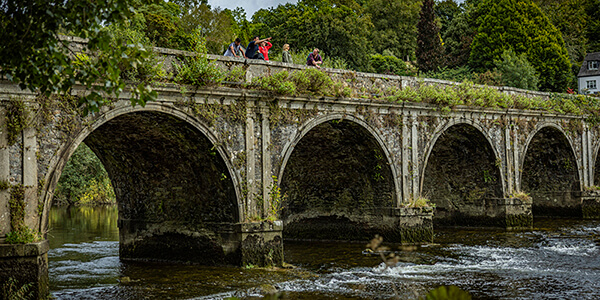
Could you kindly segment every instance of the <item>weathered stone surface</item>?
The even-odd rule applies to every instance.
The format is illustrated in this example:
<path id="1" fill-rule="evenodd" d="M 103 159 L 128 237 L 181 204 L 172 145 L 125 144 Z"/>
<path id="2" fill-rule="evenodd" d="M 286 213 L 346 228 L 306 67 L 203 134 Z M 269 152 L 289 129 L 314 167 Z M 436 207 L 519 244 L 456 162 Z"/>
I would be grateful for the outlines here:
<path id="1" fill-rule="evenodd" d="M 16 280 L 18 289 L 27 284 L 31 299 L 45 299 L 49 294 L 48 271 L 48 260 L 47 253 L 49 249 L 49 245 L 47 240 L 35 243 L 11 245 L 7 244 L 0 244 L 0 285 L 8 282 L 9 278 Z M 0 288 L 0 298 L 8 297 L 8 295 L 3 295 L 3 290 Z"/>
<path id="2" fill-rule="evenodd" d="M 518 230 L 529 229 L 533 228 L 533 222 L 532 203 L 531 199 L 507 198 L 505 201 L 506 210 L 505 223 L 505 227 L 509 230 Z"/>
<path id="3" fill-rule="evenodd" d="M 281 267 L 284 261 L 283 252 L 282 228 L 283 224 L 279 219 L 273 222 L 263 222 L 241 223 L 236 226 L 240 235 L 241 244 L 240 248 L 241 254 L 241 262 L 242 266 L 254 265 L 255 266 L 274 266 Z"/>
<path id="4" fill-rule="evenodd" d="M 400 242 L 405 245 L 411 245 L 427 243 L 432 243 L 434 238 L 433 225 L 433 218 L 434 212 L 432 208 L 425 207 L 423 208 L 399 208 L 399 221 L 398 228 L 400 228 L 401 234 L 401 238 Z"/>
<path id="5" fill-rule="evenodd" d="M 584 191 L 581 196 L 582 214 L 584 219 L 600 219 L 600 190 L 595 190 L 593 191 Z"/>
<path id="6" fill-rule="evenodd" d="M 528 192 L 533 199 L 533 214 L 537 216 L 572 216 L 581 217 L 581 203 L 579 195 L 581 186 L 576 159 L 569 141 L 561 131 L 553 127 L 546 127 L 537 132 L 529 144 L 523 165 L 522 182 L 522 190 Z"/>
<path id="7" fill-rule="evenodd" d="M 493 226 L 502 221 L 503 215 L 503 192 L 502 179 L 499 167 L 496 163 L 496 155 L 489 140 L 475 127 L 465 124 L 458 124 L 447 129 L 444 134 L 436 141 L 435 146 L 428 158 L 423 181 L 423 189 L 422 193 L 436 205 L 434 220 L 438 225 L 451 226 Z"/>

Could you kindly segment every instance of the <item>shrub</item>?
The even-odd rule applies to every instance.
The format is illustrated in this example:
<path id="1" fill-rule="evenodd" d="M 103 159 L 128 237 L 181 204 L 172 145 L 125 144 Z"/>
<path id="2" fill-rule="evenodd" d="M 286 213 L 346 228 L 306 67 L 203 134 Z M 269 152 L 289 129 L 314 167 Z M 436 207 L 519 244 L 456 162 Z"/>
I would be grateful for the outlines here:
<path id="1" fill-rule="evenodd" d="M 158 58 L 153 45 L 147 37 L 141 32 L 126 24 L 122 25 L 111 25 L 104 29 L 111 32 L 113 37 L 115 40 L 119 39 L 124 41 L 129 45 L 141 45 L 148 53 L 148 58 L 142 61 L 143 63 L 134 65 L 121 63 L 119 64 L 119 68 L 121 71 L 121 78 L 139 83 L 151 83 L 164 78 L 167 76 L 162 63 Z M 134 55 L 133 50 L 125 51 L 125 55 Z M 128 49 L 134 49 L 132 46 Z"/>
<path id="2" fill-rule="evenodd" d="M 420 74 L 420 77 L 427 78 L 433 78 L 437 79 L 454 81 L 458 82 L 462 82 L 466 80 L 468 81 L 472 81 L 475 75 L 473 71 L 470 67 L 466 66 L 462 66 L 454 68 L 443 67 L 439 67 L 434 71 L 425 72 Z"/>
<path id="3" fill-rule="evenodd" d="M 535 69 L 528 61 L 525 54 L 517 55 L 511 48 L 503 53 L 500 60 L 495 60 L 494 63 L 501 76 L 502 81 L 505 85 L 518 88 L 533 90 L 537 90 L 538 87 L 539 79 Z"/>
<path id="4" fill-rule="evenodd" d="M 208 52 L 205 39 L 200 34 L 198 30 L 193 33 L 193 47 L 189 50 L 195 52 L 195 55 L 190 57 L 186 57 L 180 60 L 180 64 L 173 64 L 177 73 L 174 79 L 177 83 L 189 84 L 199 86 L 204 86 L 210 84 L 218 84 L 224 80 L 226 76 L 225 72 L 221 70 L 218 66 L 210 61 L 207 54 Z"/>
<path id="5" fill-rule="evenodd" d="M 405 76 L 409 76 L 414 75 L 409 70 L 406 64 L 403 60 L 396 57 L 392 55 L 375 54 L 370 56 L 370 63 L 373 70 L 371 71 L 382 74 L 387 74 Z"/>
<path id="6" fill-rule="evenodd" d="M 334 82 L 327 73 L 315 68 L 310 68 L 291 73 L 284 71 L 271 75 L 253 79 L 252 85 L 257 88 L 275 93 L 281 95 L 297 95 L 302 94 L 340 96 L 345 95 L 349 95 L 351 91 L 339 84 Z"/>
<path id="7" fill-rule="evenodd" d="M 299 92 L 306 91 L 316 94 L 324 94 L 328 91 L 331 86 L 333 82 L 327 73 L 315 68 L 307 68 L 307 69 L 300 71 L 292 73 L 290 77 L 295 84 Z"/>
<path id="8" fill-rule="evenodd" d="M 409 199 L 408 203 L 404 203 L 404 207 L 413 208 L 431 207 L 435 207 L 435 204 L 431 203 L 429 199 L 428 199 L 423 196 L 417 196 L 419 197 Z"/>

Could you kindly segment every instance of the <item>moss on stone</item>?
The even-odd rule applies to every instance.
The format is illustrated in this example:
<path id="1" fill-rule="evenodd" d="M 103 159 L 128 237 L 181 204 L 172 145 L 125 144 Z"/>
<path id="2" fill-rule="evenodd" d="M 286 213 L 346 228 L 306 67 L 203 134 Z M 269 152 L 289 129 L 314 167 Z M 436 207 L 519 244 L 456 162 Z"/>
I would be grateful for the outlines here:
<path id="1" fill-rule="evenodd" d="M 415 244 L 432 243 L 434 235 L 433 228 L 432 226 L 417 226 L 413 227 L 405 227 L 400 229 L 401 233 L 401 243 L 406 245 L 411 244 Z"/>
<path id="2" fill-rule="evenodd" d="M 266 242 L 262 235 L 253 235 L 248 236 L 243 240 L 241 245 L 242 257 L 242 266 L 249 266 L 249 265 L 265 267 L 270 267 L 275 266 L 280 268 L 283 264 L 283 242 L 281 236 L 277 236 L 271 240 Z"/>
<path id="3" fill-rule="evenodd" d="M 39 241 L 41 237 L 39 232 L 28 227 L 24 224 L 25 212 L 25 198 L 24 200 L 25 189 L 22 184 L 12 186 L 10 193 L 9 205 L 10 209 L 10 220 L 11 230 L 6 237 L 6 242 L 10 244 L 24 244 Z"/>
<path id="4" fill-rule="evenodd" d="M 600 204 L 591 206 L 583 206 L 582 208 L 583 218 L 586 219 L 600 219 Z"/>
<path id="5" fill-rule="evenodd" d="M 4 191 L 10 188 L 10 183 L 6 180 L 0 180 L 0 191 Z"/>
<path id="6" fill-rule="evenodd" d="M 9 203 L 10 209 L 10 219 L 11 229 L 14 231 L 19 229 L 24 226 L 25 208 L 24 194 L 25 192 L 24 185 L 18 184 L 11 187 Z"/>
<path id="7" fill-rule="evenodd" d="M 507 215 L 505 219 L 506 219 L 506 228 L 509 229 L 517 229 L 532 228 L 533 226 L 533 216 L 530 214 L 521 214 L 519 215 Z"/>
<path id="8" fill-rule="evenodd" d="M 16 143 L 22 130 L 27 127 L 27 109 L 24 99 L 12 98 L 7 103 L 5 116 L 6 120 L 5 127 L 6 125 L 7 141 L 7 145 L 12 145 Z"/>

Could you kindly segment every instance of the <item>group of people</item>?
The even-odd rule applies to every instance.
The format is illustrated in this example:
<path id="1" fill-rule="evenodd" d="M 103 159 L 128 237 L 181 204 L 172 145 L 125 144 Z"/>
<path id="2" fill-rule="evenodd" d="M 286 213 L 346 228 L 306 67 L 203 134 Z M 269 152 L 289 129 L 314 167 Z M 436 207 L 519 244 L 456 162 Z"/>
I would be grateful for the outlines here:
<path id="1" fill-rule="evenodd" d="M 268 61 L 269 59 L 268 55 L 270 47 L 272 49 L 272 44 L 270 43 L 271 37 L 263 39 L 259 39 L 256 35 L 249 43 L 244 51 L 241 46 L 241 38 L 236 38 L 228 47 L 224 55 L 234 57 L 241 57 L 249 59 L 260 59 Z M 308 55 L 306 64 L 309 66 L 314 66 L 319 68 L 323 61 L 321 56 L 319 54 L 319 49 L 316 48 Z M 284 44 L 282 54 L 282 62 L 287 63 L 293 63 L 292 57 L 289 51 L 290 47 L 289 44 Z"/>

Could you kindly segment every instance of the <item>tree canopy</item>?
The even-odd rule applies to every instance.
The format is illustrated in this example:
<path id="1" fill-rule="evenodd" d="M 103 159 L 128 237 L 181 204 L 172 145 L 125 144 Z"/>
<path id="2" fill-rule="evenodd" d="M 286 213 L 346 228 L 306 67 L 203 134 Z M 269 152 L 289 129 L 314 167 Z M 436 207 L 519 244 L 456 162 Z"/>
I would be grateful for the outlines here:
<path id="1" fill-rule="evenodd" d="M 151 46 L 191 50 L 198 44 L 197 38 L 204 40 L 208 53 L 221 54 L 236 37 L 241 37 L 244 47 L 252 36 L 273 37 L 273 58 L 285 43 L 290 44 L 294 56 L 319 47 L 326 59 L 335 59 L 337 66 L 344 66 L 357 71 L 409 74 L 414 70 L 404 60 L 417 61 L 421 73 L 430 76 L 460 74 L 456 79 L 486 77 L 484 73 L 492 71 L 504 52 L 512 49 L 518 58 L 523 54 L 539 76 L 541 90 L 563 91 L 576 82 L 575 77 L 586 53 L 600 51 L 600 0 L 465 0 L 459 6 L 456 0 L 301 0 L 294 4 L 288 3 L 259 10 L 248 21 L 242 8 L 231 10 L 211 7 L 208 0 L 109 0 L 105 1 L 67 0 L 59 2 L 51 0 L 0 0 L 0 35 L 4 42 L 0 46 L 0 74 L 26 88 L 42 94 L 67 93 L 78 82 L 88 87 L 89 95 L 79 99 L 86 110 L 95 111 L 107 100 L 100 95 L 116 96 L 128 88 L 133 92 L 132 104 L 143 104 L 155 96 L 149 83 L 139 79 L 132 86 L 130 69 L 150 68 Z M 101 54 L 92 56 L 77 56 L 68 50 L 68 41 L 60 38 L 60 33 L 90 39 L 86 53 Z"/>
<path id="2" fill-rule="evenodd" d="M 479 70 L 492 69 L 494 60 L 499 59 L 504 51 L 511 49 L 518 55 L 524 53 L 539 74 L 540 80 L 540 89 L 546 91 L 565 91 L 570 81 L 570 75 L 571 63 L 560 32 L 542 12 L 538 6 L 530 0 L 486 0 L 478 5 L 479 16 L 477 20 L 478 28 L 471 47 L 470 60 L 471 65 Z"/>
<path id="3" fill-rule="evenodd" d="M 296 4 L 289 3 L 272 8 L 258 10 L 251 19 L 255 25 L 255 34 L 264 37 L 273 37 L 274 49 L 280 49 L 286 43 L 295 49 L 318 48 L 323 50 L 332 56 L 343 57 L 353 69 L 365 69 L 368 65 L 368 54 L 370 50 L 368 44 L 368 34 L 373 28 L 370 17 L 359 4 L 352 0 L 301 0 Z"/>
<path id="4" fill-rule="evenodd" d="M 419 16 L 421 0 L 370 0 L 365 3 L 365 10 L 370 15 L 374 27 L 370 35 L 370 44 L 373 50 L 377 53 L 383 53 L 383 51 L 388 50 L 396 56 L 406 59 L 407 56 L 413 59 L 416 48 L 417 32 L 416 26 Z"/>
<path id="5" fill-rule="evenodd" d="M 123 22 L 133 15 L 129 0 L 89 1 L 66 0 L 60 1 L 36 0 L 1 0 L 0 5 L 0 40 L 0 75 L 20 85 L 21 89 L 28 89 L 34 92 L 48 95 L 52 93 L 67 93 L 78 82 L 88 87 L 89 95 L 79 98 L 86 111 L 97 111 L 100 105 L 106 101 L 102 94 L 116 96 L 126 89 L 126 85 L 120 74 L 119 66 L 137 64 L 149 56 L 148 51 L 142 45 L 126 44 L 121 40 L 115 39 L 109 31 L 101 30 L 104 25 Z M 69 51 L 68 42 L 60 37 L 62 33 L 88 39 L 87 53 L 104 53 L 93 59 L 82 59 Z M 145 84 L 139 84 L 132 89 L 132 104 L 142 104 L 156 96 L 150 86 Z"/>

